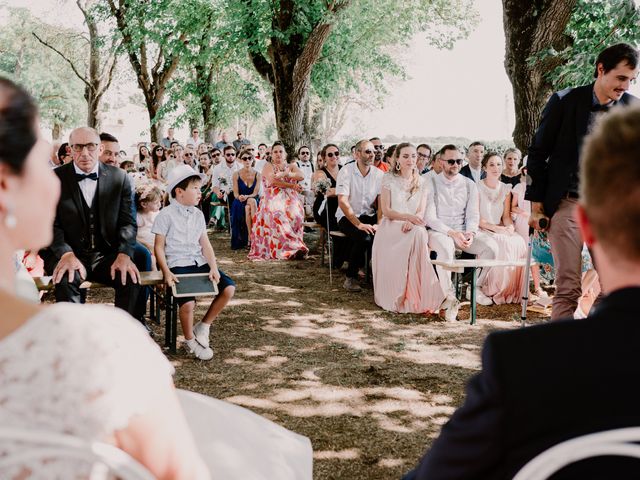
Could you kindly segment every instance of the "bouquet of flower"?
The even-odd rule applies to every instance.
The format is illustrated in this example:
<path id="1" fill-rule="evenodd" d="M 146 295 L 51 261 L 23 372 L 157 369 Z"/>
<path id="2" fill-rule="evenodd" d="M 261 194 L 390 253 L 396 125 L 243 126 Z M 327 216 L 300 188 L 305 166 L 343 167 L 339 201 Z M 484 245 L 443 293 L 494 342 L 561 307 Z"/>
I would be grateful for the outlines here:
<path id="1" fill-rule="evenodd" d="M 317 180 L 313 185 L 313 189 L 316 194 L 320 194 L 325 195 L 327 191 L 331 188 L 331 182 L 329 179 L 325 178 L 323 179 Z"/>

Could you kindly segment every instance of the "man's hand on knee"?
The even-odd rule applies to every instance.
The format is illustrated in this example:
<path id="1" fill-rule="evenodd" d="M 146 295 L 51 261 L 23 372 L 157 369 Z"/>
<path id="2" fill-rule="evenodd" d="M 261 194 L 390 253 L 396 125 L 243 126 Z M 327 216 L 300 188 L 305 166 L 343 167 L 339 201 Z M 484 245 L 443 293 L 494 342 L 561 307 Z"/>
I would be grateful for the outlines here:
<path id="1" fill-rule="evenodd" d="M 123 253 L 119 253 L 111 267 L 110 271 L 112 280 L 115 280 L 116 274 L 119 270 L 122 285 L 126 285 L 127 273 L 131 276 L 132 281 L 137 284 L 141 283 L 140 282 L 140 275 L 138 269 L 132 261 L 130 257 Z"/>
<path id="2" fill-rule="evenodd" d="M 68 252 L 63 254 L 55 268 L 52 275 L 54 284 L 58 284 L 63 278 L 66 273 L 68 276 L 68 282 L 72 282 L 76 271 L 78 271 L 82 279 L 85 279 L 87 275 L 86 269 L 73 252 Z"/>

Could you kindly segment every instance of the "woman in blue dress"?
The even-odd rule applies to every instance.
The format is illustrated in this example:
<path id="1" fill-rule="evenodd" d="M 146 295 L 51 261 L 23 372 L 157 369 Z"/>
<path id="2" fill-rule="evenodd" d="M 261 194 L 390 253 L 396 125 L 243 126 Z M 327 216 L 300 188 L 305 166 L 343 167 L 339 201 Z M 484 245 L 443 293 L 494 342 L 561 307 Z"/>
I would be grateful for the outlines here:
<path id="1" fill-rule="evenodd" d="M 235 250 L 249 246 L 249 232 L 251 232 L 253 219 L 256 213 L 259 201 L 260 185 L 260 174 L 253 169 L 254 159 L 253 154 L 249 151 L 244 149 L 240 152 L 239 157 L 242 167 L 233 174 L 233 184 L 234 200 L 231 206 L 230 214 L 231 220 L 231 248 Z"/>

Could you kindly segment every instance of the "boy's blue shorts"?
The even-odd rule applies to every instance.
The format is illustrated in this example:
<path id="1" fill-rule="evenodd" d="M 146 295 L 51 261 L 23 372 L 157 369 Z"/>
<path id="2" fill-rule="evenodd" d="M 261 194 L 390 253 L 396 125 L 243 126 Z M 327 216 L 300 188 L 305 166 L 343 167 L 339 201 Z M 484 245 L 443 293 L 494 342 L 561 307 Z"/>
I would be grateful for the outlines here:
<path id="1" fill-rule="evenodd" d="M 171 272 L 177 275 L 197 273 L 210 273 L 210 267 L 206 263 L 200 266 L 195 265 L 169 268 Z M 220 294 L 225 288 L 236 285 L 234 281 L 221 270 L 217 269 L 220 275 L 220 279 L 217 285 Z M 182 297 L 174 299 L 178 304 L 180 306 L 188 302 L 195 300 L 195 297 Z"/>

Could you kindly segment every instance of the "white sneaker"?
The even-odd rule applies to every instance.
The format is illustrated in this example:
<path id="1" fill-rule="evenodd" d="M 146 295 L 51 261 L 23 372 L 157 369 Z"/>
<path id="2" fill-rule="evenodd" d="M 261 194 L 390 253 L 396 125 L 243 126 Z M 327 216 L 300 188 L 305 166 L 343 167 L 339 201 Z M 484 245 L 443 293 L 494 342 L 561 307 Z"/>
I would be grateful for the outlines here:
<path id="1" fill-rule="evenodd" d="M 209 336 L 210 330 L 210 325 L 205 324 L 199 321 L 193 328 L 193 332 L 196 340 L 199 344 L 206 348 L 208 348 L 210 344 Z"/>
<path id="2" fill-rule="evenodd" d="M 213 357 L 213 353 L 212 349 L 208 347 L 204 347 L 197 342 L 195 338 L 184 341 L 185 349 L 190 353 L 200 360 L 211 360 Z"/>
<path id="3" fill-rule="evenodd" d="M 455 296 L 451 295 L 442 303 L 441 308 L 446 310 L 445 313 L 445 320 L 448 322 L 453 322 L 457 321 L 457 315 L 459 311 L 460 307 L 460 303 Z"/>
<path id="4" fill-rule="evenodd" d="M 482 292 L 480 288 L 476 288 L 476 303 L 485 306 L 489 306 L 493 304 L 493 300 Z M 471 288 L 472 287 L 468 286 L 466 292 L 466 298 L 469 302 L 471 299 Z"/>

